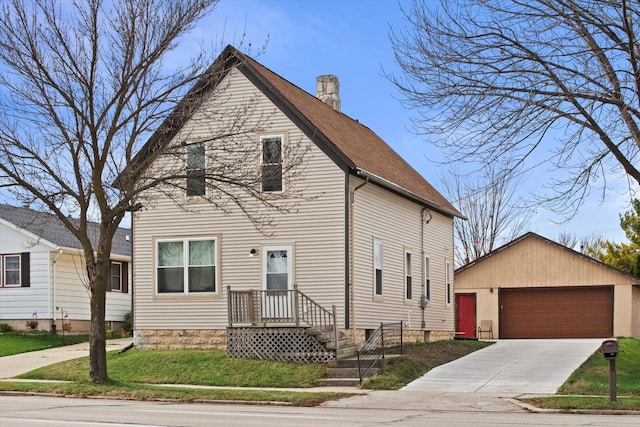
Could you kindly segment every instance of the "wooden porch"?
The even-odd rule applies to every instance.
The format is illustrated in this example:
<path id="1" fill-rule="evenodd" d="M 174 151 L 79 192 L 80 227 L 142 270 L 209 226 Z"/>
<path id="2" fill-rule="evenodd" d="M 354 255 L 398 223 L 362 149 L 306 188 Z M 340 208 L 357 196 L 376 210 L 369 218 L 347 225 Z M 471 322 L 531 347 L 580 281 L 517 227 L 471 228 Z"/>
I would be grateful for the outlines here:
<path id="1" fill-rule="evenodd" d="M 235 291 L 227 286 L 228 308 L 227 350 L 232 357 L 242 358 L 255 357 L 268 359 L 320 363 L 354 353 L 356 349 L 352 341 L 338 330 L 335 304 L 330 310 L 321 306 L 295 286 L 291 290 L 245 290 Z"/>

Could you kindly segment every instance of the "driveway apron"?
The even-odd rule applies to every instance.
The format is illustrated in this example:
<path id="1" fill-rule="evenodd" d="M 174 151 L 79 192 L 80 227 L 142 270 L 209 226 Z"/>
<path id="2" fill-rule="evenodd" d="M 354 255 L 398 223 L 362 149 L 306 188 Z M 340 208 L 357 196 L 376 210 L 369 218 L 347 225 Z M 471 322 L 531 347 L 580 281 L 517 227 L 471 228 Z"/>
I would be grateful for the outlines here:
<path id="1" fill-rule="evenodd" d="M 500 340 L 490 346 L 449 363 L 436 367 L 420 378 L 410 383 L 400 390 L 407 391 L 420 391 L 462 393 L 489 393 L 506 397 L 512 397 L 524 394 L 553 394 L 584 361 L 599 348 L 604 339 L 555 339 L 553 340 Z"/>

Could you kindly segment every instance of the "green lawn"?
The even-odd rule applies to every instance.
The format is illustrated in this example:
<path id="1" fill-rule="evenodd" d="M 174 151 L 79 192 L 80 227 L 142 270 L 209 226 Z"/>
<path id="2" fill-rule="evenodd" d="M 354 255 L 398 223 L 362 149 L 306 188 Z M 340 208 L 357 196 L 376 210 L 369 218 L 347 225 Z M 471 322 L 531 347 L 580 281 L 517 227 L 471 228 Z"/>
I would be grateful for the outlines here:
<path id="1" fill-rule="evenodd" d="M 619 338 L 620 352 L 616 360 L 617 402 L 609 402 L 609 362 L 605 360 L 600 350 L 597 351 L 574 372 L 567 381 L 559 390 L 557 396 L 524 400 L 538 407 L 562 409 L 567 411 L 584 409 L 591 410 L 597 409 L 602 410 L 612 409 L 617 410 L 633 410 L 640 411 L 640 340 L 631 338 Z"/>
<path id="2" fill-rule="evenodd" d="M 89 337 L 86 335 L 58 335 L 47 332 L 34 332 L 32 333 L 8 333 L 0 334 L 0 357 L 27 352 L 57 347 L 65 345 L 75 344 L 88 341 Z"/>
<path id="3" fill-rule="evenodd" d="M 324 366 L 316 364 L 304 364 L 248 359 L 234 359 L 229 357 L 226 352 L 218 350 L 154 350 L 142 351 L 133 349 L 123 353 L 109 352 L 107 360 L 109 376 L 113 381 L 123 383 L 171 384 L 186 384 L 219 386 L 297 388 L 312 387 L 316 381 L 327 372 Z M 88 381 L 89 363 L 88 356 L 41 368 L 21 376 L 20 378 L 74 381 Z"/>
<path id="4" fill-rule="evenodd" d="M 107 354 L 108 369 L 111 383 L 106 385 L 97 385 L 90 383 L 88 375 L 88 356 L 44 367 L 21 376 L 22 379 L 41 379 L 67 381 L 63 383 L 34 383 L 0 382 L 0 391 L 32 391 L 72 396 L 100 396 L 136 399 L 167 399 L 181 401 L 254 401 L 302 406 L 316 405 L 325 401 L 349 396 L 349 393 L 301 392 L 262 390 L 204 389 L 173 388 L 151 385 L 156 384 L 189 384 L 230 387 L 309 388 L 326 373 L 326 369 L 323 365 L 288 363 L 261 360 L 231 359 L 224 351 L 208 350 L 157 350 L 141 351 L 133 349 L 121 354 L 116 351 Z"/>
<path id="5" fill-rule="evenodd" d="M 224 351 L 206 350 L 157 350 L 141 351 L 133 349 L 121 354 L 108 352 L 108 369 L 112 383 L 105 385 L 94 385 L 88 379 L 88 358 L 81 358 L 45 367 L 20 376 L 24 379 L 64 380 L 68 383 L 32 383 L 0 382 L 0 391 L 27 391 L 79 396 L 101 396 L 137 399 L 166 399 L 182 401 L 216 401 L 221 400 L 275 402 L 293 405 L 307 406 L 350 395 L 346 393 L 297 392 L 264 390 L 200 389 L 172 388 L 159 386 L 163 384 L 193 384 L 206 386 L 237 387 L 307 388 L 313 386 L 327 372 L 322 365 L 288 363 L 261 360 L 231 359 Z M 538 407 L 555 408 L 567 411 L 586 409 L 611 409 L 640 410 L 640 339 L 620 338 L 621 351 L 617 360 L 618 402 L 609 402 L 609 376 L 608 363 L 598 351 L 576 371 L 554 397 L 525 400 Z M 382 375 L 369 379 L 364 387 L 376 389 L 395 389 L 420 376 L 437 365 L 450 361 L 490 344 L 476 341 L 455 340 L 406 346 L 405 357 L 387 366 Z M 33 342 L 48 342 L 44 348 L 54 346 L 58 337 L 47 334 L 28 334 L 23 336 L 8 334 L 0 336 L 0 349 L 4 352 L 11 348 L 13 353 L 38 349 Z"/>
<path id="6" fill-rule="evenodd" d="M 558 393 L 568 395 L 604 395 L 609 396 L 609 363 L 598 349 L 580 368 L 574 372 L 563 386 L 559 389 Z M 620 351 L 616 360 L 617 394 L 622 395 L 640 397 L 640 340 L 631 338 L 619 338 Z"/>

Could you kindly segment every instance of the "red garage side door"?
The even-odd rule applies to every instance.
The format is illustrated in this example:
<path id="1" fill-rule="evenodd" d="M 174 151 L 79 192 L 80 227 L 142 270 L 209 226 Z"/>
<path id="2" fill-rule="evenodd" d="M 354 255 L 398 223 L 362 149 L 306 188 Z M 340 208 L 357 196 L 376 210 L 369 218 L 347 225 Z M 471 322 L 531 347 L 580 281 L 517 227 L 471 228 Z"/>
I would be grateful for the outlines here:
<path id="1" fill-rule="evenodd" d="M 613 330 L 613 287 L 609 286 L 594 287 L 525 288 L 500 289 L 500 338 L 598 338 L 611 337 Z"/>
<path id="2" fill-rule="evenodd" d="M 476 338 L 476 294 L 456 294 L 456 338 Z"/>

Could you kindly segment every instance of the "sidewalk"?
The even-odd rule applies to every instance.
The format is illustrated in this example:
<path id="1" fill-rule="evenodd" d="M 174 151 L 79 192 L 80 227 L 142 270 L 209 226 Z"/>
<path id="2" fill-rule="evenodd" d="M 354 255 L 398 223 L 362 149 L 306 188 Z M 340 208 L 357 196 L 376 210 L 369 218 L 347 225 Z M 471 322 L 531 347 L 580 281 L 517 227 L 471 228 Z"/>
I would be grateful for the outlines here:
<path id="1" fill-rule="evenodd" d="M 89 356 L 89 342 L 37 351 L 22 353 L 10 356 L 0 357 L 0 380 L 5 380 L 22 374 L 41 367 L 72 359 Z M 133 337 L 107 340 L 106 345 L 107 351 L 120 349 L 125 347 L 133 342 Z"/>

